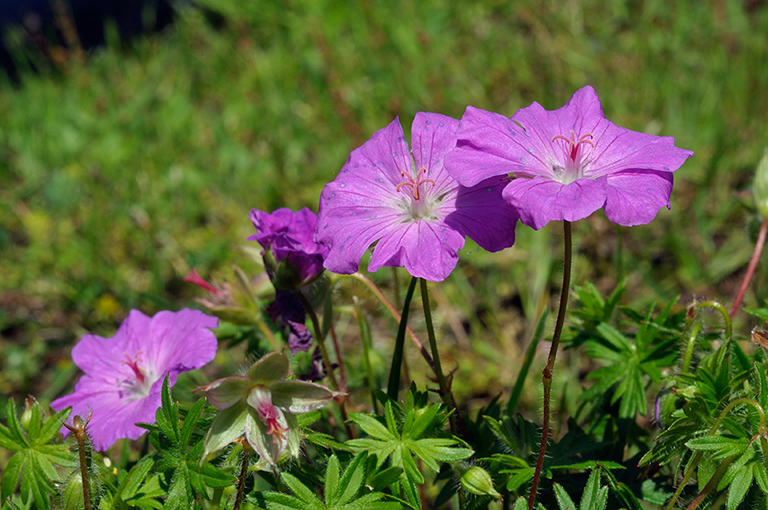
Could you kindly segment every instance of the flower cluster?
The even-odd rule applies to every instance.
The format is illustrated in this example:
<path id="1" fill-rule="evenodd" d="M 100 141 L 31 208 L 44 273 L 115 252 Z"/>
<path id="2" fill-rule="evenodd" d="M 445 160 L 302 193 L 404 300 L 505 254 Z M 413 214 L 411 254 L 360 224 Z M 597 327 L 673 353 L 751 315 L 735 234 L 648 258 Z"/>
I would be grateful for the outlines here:
<path id="1" fill-rule="evenodd" d="M 596 92 L 588 86 L 579 90 L 563 108 L 547 112 L 536 102 L 509 117 L 469 107 L 460 121 L 433 113 L 418 113 L 413 124 L 413 159 L 397 119 L 379 132 L 352 153 L 336 179 L 325 187 L 321 195 L 315 240 L 329 250 L 324 267 L 338 273 L 354 273 L 366 249 L 376 242 L 368 269 L 372 272 L 384 266 L 404 266 L 411 275 L 441 281 L 453 270 L 466 235 L 491 252 L 505 248 L 514 243 L 514 230 L 517 219 L 537 230 L 552 220 L 576 221 L 604 207 L 608 220 L 626 226 L 649 223 L 663 205 L 668 207 L 674 172 L 693 152 L 675 147 L 672 137 L 659 137 L 627 130 L 605 119 Z"/>
<path id="2" fill-rule="evenodd" d="M 161 391 L 164 378 L 168 375 L 170 387 L 174 384 L 179 373 L 204 366 L 214 358 L 217 346 L 216 338 L 210 329 L 216 328 L 218 320 L 195 310 L 184 309 L 178 312 L 161 311 L 151 318 L 136 310 L 132 310 L 112 338 L 103 338 L 96 335 L 85 335 L 72 350 L 73 362 L 85 373 L 75 385 L 74 393 L 52 401 L 51 407 L 57 411 L 72 406 L 72 416 L 92 416 L 88 427 L 95 449 L 105 451 L 120 438 L 137 439 L 146 431 L 135 424 L 141 422 L 154 423 L 156 410 L 161 406 Z M 67 434 L 67 428 L 62 428 L 62 433 Z"/>

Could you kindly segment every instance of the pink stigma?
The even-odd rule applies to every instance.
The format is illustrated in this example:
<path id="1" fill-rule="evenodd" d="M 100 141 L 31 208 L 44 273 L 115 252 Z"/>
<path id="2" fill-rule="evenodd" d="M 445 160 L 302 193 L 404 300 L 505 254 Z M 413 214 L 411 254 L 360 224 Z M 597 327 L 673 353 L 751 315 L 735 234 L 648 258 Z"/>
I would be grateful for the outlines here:
<path id="1" fill-rule="evenodd" d="M 124 353 L 126 360 L 120 362 L 126 365 L 133 371 L 135 375 L 137 380 L 141 383 L 145 383 L 145 375 L 141 369 L 139 363 L 141 355 L 141 350 L 135 354 L 135 356 L 132 360 L 129 355 Z"/>
<path id="2" fill-rule="evenodd" d="M 205 289 L 215 296 L 220 296 L 220 291 L 207 282 L 197 273 L 196 268 L 193 268 L 192 270 L 184 279 L 185 282 L 189 282 L 199 286 Z"/>
<path id="3" fill-rule="evenodd" d="M 415 200 L 419 200 L 419 187 L 425 183 L 430 183 L 434 186 L 436 184 L 434 180 L 430 178 L 423 178 L 422 174 L 426 176 L 427 169 L 422 167 L 417 174 L 415 181 L 413 176 L 405 171 L 401 172 L 401 175 L 405 180 L 396 186 L 396 191 L 398 191 L 405 186 L 410 186 L 412 189 L 412 195 Z"/>
<path id="4" fill-rule="evenodd" d="M 570 158 L 575 161 L 577 155 L 577 151 L 580 144 L 588 144 L 595 148 L 594 143 L 590 140 L 595 137 L 590 133 L 580 136 L 578 140 L 575 138 L 575 134 L 572 129 L 570 132 L 570 138 L 568 138 L 563 135 L 557 135 L 553 137 L 551 141 L 553 142 L 558 139 L 564 140 L 567 144 L 567 151 L 570 151 Z"/>

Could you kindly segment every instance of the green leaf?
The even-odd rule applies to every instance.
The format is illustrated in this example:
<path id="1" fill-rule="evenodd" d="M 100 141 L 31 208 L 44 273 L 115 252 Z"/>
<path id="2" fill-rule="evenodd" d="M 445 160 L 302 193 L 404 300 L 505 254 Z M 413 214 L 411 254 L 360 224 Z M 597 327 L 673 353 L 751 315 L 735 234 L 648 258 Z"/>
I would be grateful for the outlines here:
<path id="1" fill-rule="evenodd" d="M 266 508 L 269 510 L 307 510 L 307 506 L 305 502 L 293 496 L 277 492 L 268 491 L 254 493 L 248 496 L 248 500 L 260 508 Z"/>
<path id="2" fill-rule="evenodd" d="M 600 469 L 593 469 L 587 482 L 579 507 L 580 510 L 604 510 L 607 504 L 608 488 L 600 486 Z"/>
<path id="3" fill-rule="evenodd" d="M 367 453 L 363 452 L 357 455 L 350 463 L 345 471 L 340 483 L 340 485 L 343 489 L 338 498 L 338 504 L 344 504 L 353 501 L 360 489 L 366 477 Z M 326 503 L 330 504 L 328 498 L 326 488 Z"/>
<path id="4" fill-rule="evenodd" d="M 0 500 L 4 501 L 14 493 L 19 483 L 25 461 L 25 457 L 24 453 L 18 453 L 11 457 L 4 469 L 2 475 L 2 484 L 0 488 Z"/>
<path id="5" fill-rule="evenodd" d="M 282 473 L 281 479 L 289 489 L 293 492 L 307 505 L 312 509 L 324 509 L 325 506 L 314 493 L 312 490 L 307 487 L 297 478 L 289 473 Z"/>
<path id="6" fill-rule="evenodd" d="M 350 413 L 350 419 L 357 424 L 369 435 L 380 440 L 385 441 L 396 439 L 396 436 L 394 435 L 383 425 L 375 418 L 371 415 L 360 413 Z"/>
<path id="7" fill-rule="evenodd" d="M 154 460 L 150 457 L 143 457 L 128 473 L 125 484 L 120 493 L 121 499 L 128 500 L 135 496 L 154 464 Z"/>
<path id="8" fill-rule="evenodd" d="M 197 400 L 186 416 L 180 433 L 179 442 L 180 446 L 185 447 L 188 445 L 193 432 L 205 405 L 205 399 L 203 398 Z"/>
<path id="9" fill-rule="evenodd" d="M 558 506 L 560 510 L 576 510 L 576 505 L 560 484 L 554 483 L 553 486 Z"/>
<path id="10" fill-rule="evenodd" d="M 749 469 L 739 469 L 729 488 L 726 505 L 727 510 L 735 510 L 737 507 L 743 500 L 753 481 L 753 470 Z"/>
<path id="11" fill-rule="evenodd" d="M 749 438 L 744 437 L 734 438 L 723 436 L 707 436 L 692 439 L 685 443 L 688 448 L 694 451 L 709 451 L 713 452 L 712 457 L 713 460 L 719 460 L 743 454 L 749 448 L 750 442 Z"/>
<path id="12" fill-rule="evenodd" d="M 339 486 L 340 470 L 338 458 L 334 455 L 332 455 L 328 462 L 326 469 L 325 477 L 324 492 L 326 504 L 335 505 L 338 503 L 338 492 Z"/>

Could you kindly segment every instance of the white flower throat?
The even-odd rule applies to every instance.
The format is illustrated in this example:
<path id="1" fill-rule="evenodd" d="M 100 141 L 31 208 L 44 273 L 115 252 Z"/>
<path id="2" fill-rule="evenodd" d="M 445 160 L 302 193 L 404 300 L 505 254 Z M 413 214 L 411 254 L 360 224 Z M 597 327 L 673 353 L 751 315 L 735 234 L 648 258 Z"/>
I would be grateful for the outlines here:
<path id="1" fill-rule="evenodd" d="M 561 140 L 565 142 L 564 149 L 566 155 L 564 165 L 559 161 L 552 162 L 552 169 L 556 180 L 564 184 L 568 184 L 584 177 L 583 172 L 590 160 L 586 158 L 587 149 L 582 148 L 588 145 L 594 149 L 596 145 L 592 142 L 593 134 L 589 133 L 582 135 L 577 139 L 573 130 L 570 130 L 570 138 L 563 135 L 557 135 L 553 137 L 551 141 Z"/>
<path id="2" fill-rule="evenodd" d="M 396 191 L 402 191 L 408 198 L 408 210 L 412 218 L 410 219 L 420 219 L 431 218 L 433 215 L 434 204 L 431 200 L 426 185 L 431 185 L 433 188 L 436 184 L 433 179 L 426 177 L 427 173 L 427 169 L 423 167 L 416 173 L 416 178 L 411 174 L 402 170 L 401 176 L 405 179 L 397 185 Z"/>

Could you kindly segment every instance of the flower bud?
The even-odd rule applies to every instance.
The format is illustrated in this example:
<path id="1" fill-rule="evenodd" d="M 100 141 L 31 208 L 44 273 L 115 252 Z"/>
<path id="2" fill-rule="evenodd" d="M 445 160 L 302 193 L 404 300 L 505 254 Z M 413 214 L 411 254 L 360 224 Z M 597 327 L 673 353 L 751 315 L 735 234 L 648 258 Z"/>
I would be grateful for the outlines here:
<path id="1" fill-rule="evenodd" d="M 40 409 L 35 409 L 36 400 L 32 397 L 27 397 L 25 400 L 25 408 L 22 414 L 19 419 L 20 424 L 23 429 L 28 432 L 34 411 L 40 414 Z"/>
<path id="2" fill-rule="evenodd" d="M 481 496 L 491 496 L 495 498 L 500 498 L 501 494 L 494 489 L 493 482 L 489 473 L 484 469 L 476 465 L 471 467 L 462 473 L 460 481 L 463 488 L 470 493 Z"/>
<path id="3" fill-rule="evenodd" d="M 768 218 L 768 146 L 764 151 L 763 156 L 757 166 L 755 178 L 753 186 L 753 193 L 758 211 L 764 218 Z"/>
<path id="4" fill-rule="evenodd" d="M 84 501 L 83 484 L 82 477 L 80 472 L 74 472 L 63 484 L 62 490 L 60 494 L 59 507 L 65 510 L 81 510 L 85 508 Z"/>

